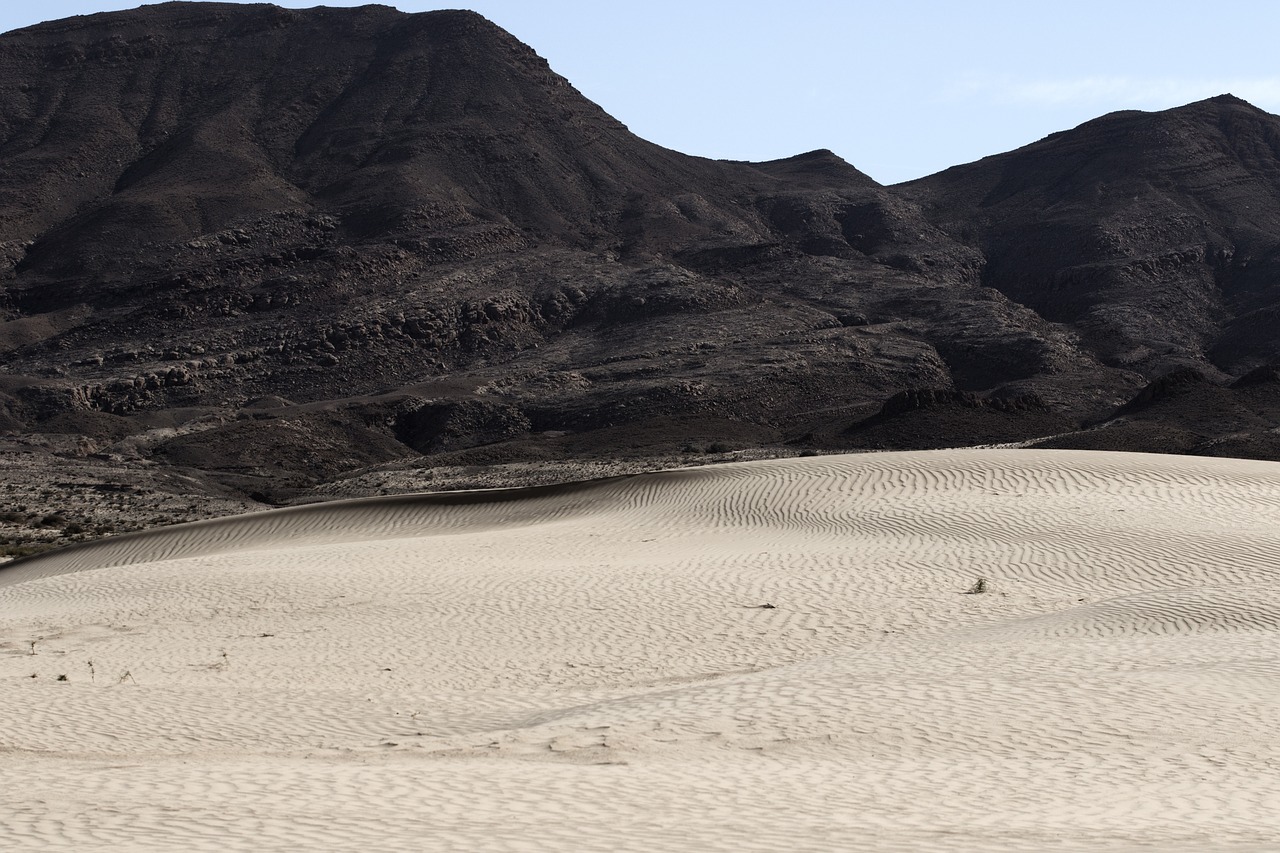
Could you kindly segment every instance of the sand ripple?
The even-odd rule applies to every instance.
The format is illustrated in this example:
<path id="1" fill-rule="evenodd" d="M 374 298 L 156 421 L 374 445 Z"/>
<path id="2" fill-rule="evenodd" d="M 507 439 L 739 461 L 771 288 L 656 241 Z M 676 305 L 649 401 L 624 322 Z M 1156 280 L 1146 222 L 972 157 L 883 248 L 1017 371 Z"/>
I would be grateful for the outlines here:
<path id="1" fill-rule="evenodd" d="M 1280 645 L 1280 464 L 1066 451 L 943 451 L 744 463 L 540 489 L 351 501 L 291 509 L 118 537 L 0 568 L 0 760 L 5 772 L 0 849 L 720 850 L 1275 849 L 1280 833 Z M 964 594 L 981 577 L 987 592 Z"/>

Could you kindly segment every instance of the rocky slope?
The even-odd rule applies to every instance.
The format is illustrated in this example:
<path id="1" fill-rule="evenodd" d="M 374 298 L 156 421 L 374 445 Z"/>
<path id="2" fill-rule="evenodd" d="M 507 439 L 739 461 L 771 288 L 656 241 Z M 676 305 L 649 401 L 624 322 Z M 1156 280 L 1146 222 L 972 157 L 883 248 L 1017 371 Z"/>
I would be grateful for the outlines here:
<path id="1" fill-rule="evenodd" d="M 1111 114 L 1013 152 L 955 168 L 900 187 L 898 191 L 924 205 L 931 220 L 984 254 L 983 281 L 1049 320 L 1070 325 L 1103 363 L 1151 376 L 1193 363 L 1219 378 L 1243 373 L 1280 356 L 1274 321 L 1280 292 L 1274 286 L 1280 271 L 1276 235 L 1280 233 L 1280 120 L 1228 94 L 1161 113 L 1124 112 Z"/>
<path id="2" fill-rule="evenodd" d="M 1221 395 L 1243 394 L 1227 383 L 1277 358 L 1275 265 L 1280 221 L 1280 120 L 1228 96 L 1161 113 L 1117 113 L 1011 152 L 901 186 L 882 187 L 827 150 L 769 163 L 712 162 L 660 148 L 636 137 L 551 70 L 534 51 L 472 12 L 404 14 L 386 7 L 299 10 L 212 3 L 173 3 L 43 24 L 0 38 L 0 428 L 14 460 L 87 458 L 143 478 L 180 475 L 183 489 L 234 501 L 291 501 L 323 482 L 373 468 L 698 454 L 735 448 L 824 449 L 925 446 L 1032 439 L 1098 424 L 1146 384 L 1187 367 Z M 1219 427 L 1199 419 L 1196 433 L 1211 441 Z M 1266 456 L 1269 439 L 1248 445 Z"/>

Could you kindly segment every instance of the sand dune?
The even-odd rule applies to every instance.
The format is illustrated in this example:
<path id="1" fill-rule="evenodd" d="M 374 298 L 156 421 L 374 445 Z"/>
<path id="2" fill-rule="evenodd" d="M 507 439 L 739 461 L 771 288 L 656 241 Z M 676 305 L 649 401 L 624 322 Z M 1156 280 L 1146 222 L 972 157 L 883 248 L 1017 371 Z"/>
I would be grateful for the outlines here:
<path id="1" fill-rule="evenodd" d="M 724 850 L 1273 850 L 1280 838 L 1280 464 L 1070 451 L 981 450 L 881 454 L 744 463 L 539 489 L 350 501 L 271 512 L 118 537 L 0 567 L 1 849 Z M 987 592 L 965 594 L 982 577 Z"/>

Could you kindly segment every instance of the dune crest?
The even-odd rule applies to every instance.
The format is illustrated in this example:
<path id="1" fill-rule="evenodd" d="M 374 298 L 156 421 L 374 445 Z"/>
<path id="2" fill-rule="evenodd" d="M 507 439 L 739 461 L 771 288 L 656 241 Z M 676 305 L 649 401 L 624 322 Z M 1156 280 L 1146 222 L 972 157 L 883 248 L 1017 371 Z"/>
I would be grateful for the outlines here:
<path id="1" fill-rule="evenodd" d="M 792 459 L 709 467 L 546 488 L 350 501 L 254 514 L 105 540 L 0 567 L 0 756 L 8 781 L 0 842 L 5 849 L 270 849 L 895 850 L 1268 849 L 1280 831 L 1280 738 L 1272 724 L 1280 680 L 1280 465 L 1265 462 L 1071 451 L 969 450 Z"/>

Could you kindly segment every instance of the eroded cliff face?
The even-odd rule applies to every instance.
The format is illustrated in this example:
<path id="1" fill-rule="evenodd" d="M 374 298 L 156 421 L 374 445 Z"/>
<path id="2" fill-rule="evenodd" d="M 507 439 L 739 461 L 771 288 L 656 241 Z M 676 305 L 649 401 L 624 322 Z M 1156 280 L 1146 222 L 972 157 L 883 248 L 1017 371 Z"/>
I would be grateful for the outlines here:
<path id="1" fill-rule="evenodd" d="M 1145 384 L 1174 369 L 1194 368 L 1213 388 L 1276 359 L 1274 262 L 1280 227 L 1280 120 L 1228 96 L 1157 114 L 1115 113 L 1018 150 L 897 187 L 882 187 L 827 150 L 769 163 L 708 162 L 641 141 L 553 72 L 534 51 L 472 12 L 404 14 L 388 8 L 286 10 L 268 6 L 185 3 L 57 21 L 0 37 L 0 178 L 0 430 L 66 451 L 140 460 L 240 491 L 305 487 L 350 470 L 425 453 L 457 461 L 678 452 L 687 446 L 902 447 L 1020 440 L 1104 418 Z M 885 401 L 906 391 L 914 405 L 882 412 Z"/>

